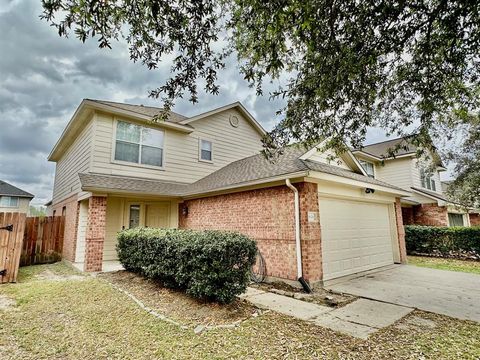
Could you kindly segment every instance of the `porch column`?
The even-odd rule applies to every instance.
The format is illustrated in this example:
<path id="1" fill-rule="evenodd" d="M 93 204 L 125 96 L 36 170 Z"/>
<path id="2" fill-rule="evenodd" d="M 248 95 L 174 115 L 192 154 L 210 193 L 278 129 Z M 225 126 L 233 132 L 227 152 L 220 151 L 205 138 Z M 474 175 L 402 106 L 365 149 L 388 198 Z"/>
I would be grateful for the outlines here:
<path id="1" fill-rule="evenodd" d="M 401 204 L 400 198 L 396 198 L 395 204 L 396 224 L 398 239 L 400 261 L 402 264 L 406 264 L 407 262 L 406 246 L 405 239 L 405 231 L 403 223 L 402 209 Z"/>
<path id="2" fill-rule="evenodd" d="M 107 198 L 103 196 L 93 196 L 89 198 L 88 215 L 88 221 L 85 239 L 85 251 L 84 272 L 96 272 L 102 270 L 103 250 L 105 238 L 106 220 L 106 212 Z"/>

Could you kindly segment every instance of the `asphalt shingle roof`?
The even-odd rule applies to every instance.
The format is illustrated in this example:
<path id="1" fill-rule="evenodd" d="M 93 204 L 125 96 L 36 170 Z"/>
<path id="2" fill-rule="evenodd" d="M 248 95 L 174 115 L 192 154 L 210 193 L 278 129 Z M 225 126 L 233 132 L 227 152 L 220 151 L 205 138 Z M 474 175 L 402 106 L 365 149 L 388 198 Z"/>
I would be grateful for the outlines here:
<path id="1" fill-rule="evenodd" d="M 228 187 L 237 186 L 253 181 L 272 178 L 278 176 L 299 173 L 304 177 L 311 170 L 360 181 L 374 185 L 378 185 L 397 190 L 406 191 L 400 188 L 378 180 L 332 165 L 306 160 L 299 159 L 308 149 L 301 146 L 290 146 L 273 162 L 266 158 L 261 154 L 256 155 L 233 162 L 192 184 L 169 183 L 160 181 L 118 176 L 94 174 L 79 174 L 83 189 L 110 189 L 128 192 L 182 196 L 206 193 Z"/>
<path id="2" fill-rule="evenodd" d="M 368 145 L 367 145 L 360 149 L 356 149 L 381 158 L 390 157 L 389 150 L 395 150 L 395 156 L 397 156 L 414 153 L 417 151 L 417 147 L 408 142 L 405 138 L 398 138 Z M 399 147 L 397 150 L 397 145 Z"/>
<path id="3" fill-rule="evenodd" d="M 436 192 L 421 188 L 413 187 L 412 188 L 412 189 L 424 194 L 434 197 L 441 200 L 446 201 L 448 202 L 449 200 L 444 196 L 443 195 Z"/>
<path id="4" fill-rule="evenodd" d="M 141 105 L 137 105 L 122 103 L 100 100 L 88 99 L 91 101 L 125 110 L 135 112 L 139 114 L 148 116 L 153 117 L 158 114 L 164 109 L 157 107 L 147 106 Z M 167 121 L 173 123 L 178 123 L 188 118 L 187 117 L 177 113 L 170 111 Z"/>
<path id="5" fill-rule="evenodd" d="M 23 197 L 30 198 L 34 198 L 34 195 L 31 194 L 12 185 L 4 181 L 0 180 L 0 195 L 10 196 Z"/>

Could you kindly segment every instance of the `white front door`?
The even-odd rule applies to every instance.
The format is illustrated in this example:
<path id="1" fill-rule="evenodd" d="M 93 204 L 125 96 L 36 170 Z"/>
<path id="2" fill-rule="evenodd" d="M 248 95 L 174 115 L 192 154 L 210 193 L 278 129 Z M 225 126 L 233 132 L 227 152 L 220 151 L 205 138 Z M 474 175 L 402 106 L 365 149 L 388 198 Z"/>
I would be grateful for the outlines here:
<path id="1" fill-rule="evenodd" d="M 392 242 L 397 239 L 392 235 L 392 226 L 390 220 L 390 208 L 388 204 L 329 198 L 319 198 L 320 214 L 323 268 L 323 280 L 327 280 L 372 269 L 394 263 Z"/>

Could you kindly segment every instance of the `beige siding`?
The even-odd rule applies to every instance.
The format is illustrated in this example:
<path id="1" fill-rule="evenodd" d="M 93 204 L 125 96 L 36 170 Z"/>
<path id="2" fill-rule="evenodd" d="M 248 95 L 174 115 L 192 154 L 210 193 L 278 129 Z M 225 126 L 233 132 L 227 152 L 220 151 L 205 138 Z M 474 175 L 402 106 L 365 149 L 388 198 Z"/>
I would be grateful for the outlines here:
<path id="1" fill-rule="evenodd" d="M 127 176 L 144 177 L 152 179 L 181 182 L 193 182 L 234 161 L 257 153 L 262 149 L 261 136 L 237 110 L 231 109 L 191 123 L 195 130 L 191 135 L 172 130 L 165 130 L 164 151 L 164 169 L 156 169 L 134 164 L 122 164 L 112 161 L 114 142 L 114 129 L 115 123 L 113 115 L 98 113 L 96 117 L 96 126 L 94 142 L 94 155 L 92 159 L 92 172 Z M 213 144 L 213 163 L 199 162 L 199 139 L 211 140 Z M 229 120 L 230 115 L 236 115 L 240 121 L 239 125 L 236 129 L 230 125 Z M 118 120 L 129 121 L 126 119 L 118 118 Z"/>
<path id="2" fill-rule="evenodd" d="M 308 160 L 324 163 L 346 169 L 351 170 L 349 166 L 342 160 L 337 157 L 333 151 L 329 149 L 329 150 L 323 152 L 319 151 L 315 152 L 315 153 L 308 157 Z"/>
<path id="3" fill-rule="evenodd" d="M 422 186 L 421 182 L 420 169 L 422 166 L 426 168 L 431 165 L 430 162 L 432 160 L 426 159 L 414 159 L 416 160 L 412 161 L 412 166 L 413 186 L 421 188 Z M 442 194 L 443 192 L 439 173 L 438 171 L 434 171 L 432 175 L 436 185 L 436 192 Z"/>
<path id="4" fill-rule="evenodd" d="M 399 158 L 392 160 L 385 161 L 384 165 L 380 164 L 376 164 L 375 170 L 376 172 L 375 174 L 377 179 L 381 180 L 404 189 L 409 190 L 413 186 L 412 171 L 413 162 L 412 158 L 409 157 L 405 158 Z"/>
<path id="5" fill-rule="evenodd" d="M 19 198 L 17 207 L 1 207 L 0 205 L 0 213 L 3 212 L 11 212 L 28 213 L 29 211 L 30 198 Z"/>
<path id="6" fill-rule="evenodd" d="M 93 128 L 93 121 L 90 119 L 85 127 L 56 164 L 53 198 L 53 204 L 54 204 L 71 195 L 80 191 L 80 183 L 78 173 L 84 172 L 88 172 L 90 163 L 91 145 L 91 140 Z"/>

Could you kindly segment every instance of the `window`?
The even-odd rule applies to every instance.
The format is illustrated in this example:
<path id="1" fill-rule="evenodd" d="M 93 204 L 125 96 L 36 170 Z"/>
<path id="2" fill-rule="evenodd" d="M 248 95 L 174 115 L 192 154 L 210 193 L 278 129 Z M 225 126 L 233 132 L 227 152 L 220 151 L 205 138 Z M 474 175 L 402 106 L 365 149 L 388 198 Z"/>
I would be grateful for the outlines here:
<path id="1" fill-rule="evenodd" d="M 207 161 L 212 161 L 212 142 L 205 140 L 200 140 L 200 160 Z"/>
<path id="2" fill-rule="evenodd" d="M 463 214 L 453 213 L 448 213 L 449 226 L 465 226 L 464 223 L 464 218 Z"/>
<path id="3" fill-rule="evenodd" d="M 374 168 L 374 164 L 370 162 L 362 160 L 359 161 L 362 166 L 366 172 L 369 177 L 373 178 L 375 177 Z"/>
<path id="4" fill-rule="evenodd" d="M 422 187 L 431 190 L 436 191 L 436 184 L 434 179 L 433 178 L 433 174 L 429 174 L 424 170 L 426 169 L 421 169 L 420 172 L 421 183 Z"/>
<path id="5" fill-rule="evenodd" d="M 144 127 L 134 124 L 121 121 L 117 121 L 117 126 L 116 133 L 115 160 L 116 160 L 154 166 L 161 167 L 163 166 L 163 153 L 164 131 Z"/>
<path id="6" fill-rule="evenodd" d="M 138 227 L 140 224 L 140 205 L 132 205 L 130 206 L 129 217 L 129 227 L 130 229 Z"/>
<path id="7" fill-rule="evenodd" d="M 4 196 L 0 196 L 0 206 L 5 207 L 18 207 L 18 202 L 19 198 L 18 197 Z"/>

